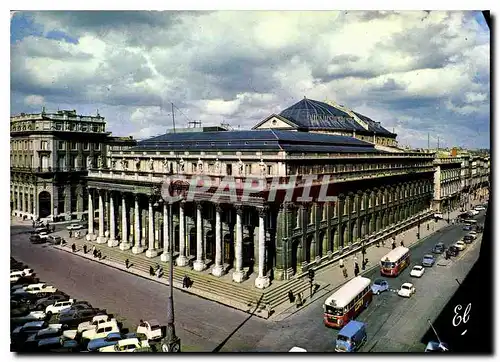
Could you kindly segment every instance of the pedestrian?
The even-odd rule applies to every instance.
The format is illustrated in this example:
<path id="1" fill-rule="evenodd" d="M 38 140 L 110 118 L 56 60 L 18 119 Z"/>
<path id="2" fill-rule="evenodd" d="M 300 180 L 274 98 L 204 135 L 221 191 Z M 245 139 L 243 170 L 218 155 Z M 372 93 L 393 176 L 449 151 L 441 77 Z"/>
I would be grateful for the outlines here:
<path id="1" fill-rule="evenodd" d="M 342 258 L 341 258 L 339 262 L 339 266 L 340 268 L 344 268 L 344 262 Z"/>
<path id="2" fill-rule="evenodd" d="M 87 252 L 87 247 L 85 244 L 83 247 L 84 254 L 88 253 Z"/>
<path id="3" fill-rule="evenodd" d="M 187 288 L 187 275 L 184 275 L 182 282 L 182 286 L 183 288 Z"/>
<path id="4" fill-rule="evenodd" d="M 346 268 L 343 268 L 343 272 L 344 278 L 348 279 L 346 278 L 348 278 L 348 273 Z"/>
<path id="5" fill-rule="evenodd" d="M 186 288 L 189 289 L 191 287 L 192 283 L 192 282 L 189 276 L 187 276 L 186 284 Z"/>
<path id="6" fill-rule="evenodd" d="M 100 261 L 102 258 L 102 254 L 100 249 L 98 252 L 98 257 Z"/>
<path id="7" fill-rule="evenodd" d="M 33 219 L 32 226 L 34 229 L 35 227 L 35 222 Z"/>
<path id="8" fill-rule="evenodd" d="M 52 232 L 55 232 L 55 226 L 56 225 L 52 226 Z"/>
<path id="9" fill-rule="evenodd" d="M 93 251 L 93 257 L 96 258 L 97 258 L 97 251 L 95 248 Z"/>
<path id="10" fill-rule="evenodd" d="M 357 277 L 359 273 L 359 267 L 356 263 L 355 269 L 354 267 L 354 271 L 355 277 Z"/>
<path id="11" fill-rule="evenodd" d="M 427 231 L 429 231 L 429 227 L 430 228 L 428 223 L 427 226 Z"/>
<path id="12" fill-rule="evenodd" d="M 160 278 L 161 269 L 159 267 L 156 271 L 156 277 L 159 278 Z"/>
<path id="13" fill-rule="evenodd" d="M 392 243 L 392 249 L 395 249 L 396 248 L 396 244 L 394 240 Z"/>
<path id="14" fill-rule="evenodd" d="M 125 261 L 125 264 L 127 270 L 129 267 L 129 260 L 128 257 Z"/>
<path id="15" fill-rule="evenodd" d="M 93 245 L 91 251 L 94 256 L 95 254 L 96 249 L 95 245 Z"/>
<path id="16" fill-rule="evenodd" d="M 149 272 L 150 276 L 154 276 L 155 272 L 154 268 L 152 267 L 154 266 L 150 266 L 149 268 Z"/>
<path id="17" fill-rule="evenodd" d="M 401 240 L 400 245 L 400 246 L 404 247 L 405 246 L 403 240 Z"/>
<path id="18" fill-rule="evenodd" d="M 72 238 L 72 232 L 70 229 L 69 234 L 69 238 Z"/>
<path id="19" fill-rule="evenodd" d="M 303 302 L 302 297 L 302 293 L 300 293 L 297 295 L 296 302 L 296 306 L 298 309 L 301 305 L 302 307 Z"/>
<path id="20" fill-rule="evenodd" d="M 74 242 L 71 246 L 73 252 L 76 252 L 76 246 Z"/>
<path id="21" fill-rule="evenodd" d="M 294 296 L 294 295 L 292 290 L 290 290 L 289 289 L 288 296 L 290 303 L 293 303 L 295 299 Z"/>

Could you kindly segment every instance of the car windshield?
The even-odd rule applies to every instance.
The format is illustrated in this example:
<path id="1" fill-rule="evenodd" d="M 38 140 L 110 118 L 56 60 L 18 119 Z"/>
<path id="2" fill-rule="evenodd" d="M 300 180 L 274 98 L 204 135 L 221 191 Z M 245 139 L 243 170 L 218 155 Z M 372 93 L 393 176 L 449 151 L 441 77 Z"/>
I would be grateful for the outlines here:
<path id="1" fill-rule="evenodd" d="M 345 336 L 339 334 L 337 337 L 337 340 L 347 342 L 349 342 L 349 338 Z"/>
<path id="2" fill-rule="evenodd" d="M 433 259 L 433 256 L 431 255 L 424 255 L 424 259 Z"/>
<path id="3" fill-rule="evenodd" d="M 407 289 L 408 290 L 411 288 L 407 285 L 403 285 L 402 288 L 403 289 Z"/>
<path id="4" fill-rule="evenodd" d="M 423 268 L 420 266 L 416 266 L 412 269 L 419 271 Z"/>
<path id="5" fill-rule="evenodd" d="M 375 285 L 379 286 L 383 284 L 384 281 L 382 280 L 375 280 L 374 285 Z"/>
<path id="6" fill-rule="evenodd" d="M 382 261 L 381 263 L 382 267 L 387 268 L 392 268 L 394 267 L 394 263 L 392 262 Z"/>

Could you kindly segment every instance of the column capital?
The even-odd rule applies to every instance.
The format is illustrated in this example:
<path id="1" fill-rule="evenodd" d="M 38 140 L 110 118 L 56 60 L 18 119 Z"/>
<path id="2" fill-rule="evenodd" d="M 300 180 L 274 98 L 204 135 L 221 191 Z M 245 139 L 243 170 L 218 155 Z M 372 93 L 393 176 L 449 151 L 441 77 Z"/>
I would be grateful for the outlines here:
<path id="1" fill-rule="evenodd" d="M 338 195 L 338 200 L 343 201 L 345 200 L 346 196 L 344 193 L 342 193 Z"/>
<path id="2" fill-rule="evenodd" d="M 202 211 L 203 209 L 203 204 L 200 202 L 196 202 L 196 206 L 197 210 L 198 210 Z"/>
<path id="3" fill-rule="evenodd" d="M 243 215 L 243 211 L 244 211 L 243 205 L 237 204 L 234 206 L 237 214 L 241 216 Z"/>
<path id="4" fill-rule="evenodd" d="M 292 209 L 296 208 L 296 204 L 295 204 L 292 202 L 284 202 L 280 205 L 280 209 L 284 209 L 282 210 L 290 212 L 292 211 Z"/>
<path id="5" fill-rule="evenodd" d="M 261 207 L 257 208 L 259 215 L 259 217 L 263 217 L 262 218 L 266 216 L 269 209 L 269 207 L 265 206 L 263 207 Z"/>
<path id="6" fill-rule="evenodd" d="M 222 205 L 217 203 L 215 205 L 216 212 L 221 213 L 222 211 Z"/>
<path id="7" fill-rule="evenodd" d="M 140 198 L 140 194 L 134 193 L 134 200 L 138 202 Z"/>

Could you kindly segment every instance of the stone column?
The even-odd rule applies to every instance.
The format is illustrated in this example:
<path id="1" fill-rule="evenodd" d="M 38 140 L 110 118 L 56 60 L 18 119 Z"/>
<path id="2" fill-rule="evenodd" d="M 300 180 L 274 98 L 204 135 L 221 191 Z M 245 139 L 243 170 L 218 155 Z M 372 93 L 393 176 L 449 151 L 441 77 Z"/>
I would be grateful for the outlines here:
<path id="1" fill-rule="evenodd" d="M 128 228 L 127 211 L 126 194 L 122 193 L 122 212 L 121 219 L 122 217 L 121 226 L 121 242 L 119 246 L 120 250 L 127 250 L 131 248 L 131 244 L 129 243 L 128 234 Z"/>
<path id="2" fill-rule="evenodd" d="M 236 205 L 236 234 L 235 253 L 236 259 L 235 266 L 235 270 L 233 273 L 233 281 L 240 283 L 245 280 L 245 273 L 242 269 L 243 263 L 243 253 L 242 249 L 243 241 L 243 228 L 242 223 L 243 209 L 241 205 Z"/>
<path id="3" fill-rule="evenodd" d="M 170 261 L 170 226 L 172 215 L 170 215 L 169 208 L 170 207 L 168 203 L 164 201 L 163 208 L 163 237 L 164 243 L 163 248 L 163 252 L 160 257 L 161 261 L 166 262 Z"/>
<path id="4" fill-rule="evenodd" d="M 106 239 L 104 235 L 104 209 L 103 192 L 102 190 L 98 190 L 99 202 L 99 237 L 98 237 L 96 242 L 100 244 L 101 243 L 106 243 Z"/>
<path id="5" fill-rule="evenodd" d="M 92 193 L 90 189 L 88 189 L 88 232 L 89 238 L 86 239 L 90 242 L 90 238 L 94 233 L 94 226 L 93 228 L 94 215 L 93 200 Z"/>
<path id="6" fill-rule="evenodd" d="M 23 188 L 22 195 L 22 204 L 21 211 L 25 213 L 27 212 L 26 203 L 26 194 Z"/>
<path id="7" fill-rule="evenodd" d="M 134 245 L 132 248 L 132 252 L 133 254 L 137 254 L 141 253 L 145 250 L 144 249 L 141 242 L 141 231 L 140 218 L 140 214 L 139 195 L 135 194 L 134 215 Z"/>
<path id="8" fill-rule="evenodd" d="M 222 249 L 221 226 L 221 215 L 222 209 L 220 205 L 216 205 L 216 224 L 215 222 L 216 234 L 215 232 L 216 241 L 215 239 L 216 247 L 215 264 L 211 271 L 213 275 L 218 277 L 222 276 L 224 272 L 223 267 L 221 262 L 222 258 Z"/>
<path id="9" fill-rule="evenodd" d="M 149 222 L 148 233 L 148 248 L 146 252 L 146 256 L 150 258 L 154 257 L 158 255 L 158 251 L 155 247 L 155 228 L 154 230 L 155 225 L 154 220 L 155 218 L 153 208 L 153 198 L 149 198 L 148 213 Z"/>
<path id="10" fill-rule="evenodd" d="M 184 206 L 185 206 L 184 202 L 180 202 L 179 207 L 179 256 L 177 257 L 176 262 L 178 266 L 184 266 L 188 265 L 189 260 L 186 257 L 186 252 L 185 248 L 186 246 L 185 223 Z"/>
<path id="11" fill-rule="evenodd" d="M 259 257 L 259 263 L 258 276 L 255 281 L 255 286 L 260 289 L 264 289 L 270 285 L 270 281 L 268 277 L 264 274 L 265 272 L 265 218 L 267 211 L 264 207 L 263 209 L 259 209 L 259 254 L 258 259 Z"/>
<path id="12" fill-rule="evenodd" d="M 200 271 L 204 270 L 206 266 L 204 261 L 205 257 L 203 253 L 203 229 L 202 208 L 202 204 L 197 202 L 196 207 L 197 211 L 196 218 L 196 225 L 197 247 L 197 257 L 195 262 L 193 266 L 195 271 Z"/>
<path id="13" fill-rule="evenodd" d="M 116 228 L 115 213 L 114 200 L 114 196 L 111 192 L 110 195 L 109 200 L 109 204 L 110 210 L 109 208 L 110 228 L 110 237 L 108 241 L 108 246 L 112 247 L 116 247 L 120 243 L 116 239 Z"/>

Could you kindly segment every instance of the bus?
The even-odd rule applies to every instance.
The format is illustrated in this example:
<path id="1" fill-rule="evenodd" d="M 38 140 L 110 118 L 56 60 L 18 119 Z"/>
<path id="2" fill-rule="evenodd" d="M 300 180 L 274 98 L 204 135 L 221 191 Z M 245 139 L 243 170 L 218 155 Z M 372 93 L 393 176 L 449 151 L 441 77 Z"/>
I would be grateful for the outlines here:
<path id="1" fill-rule="evenodd" d="M 323 306 L 324 312 L 324 324 L 328 327 L 341 328 L 356 317 L 362 310 L 368 306 L 372 299 L 371 280 L 361 276 L 357 276 L 345 284 L 338 290 L 327 298 Z"/>
<path id="2" fill-rule="evenodd" d="M 410 263 L 410 250 L 405 247 L 401 246 L 397 247 L 381 258 L 381 274 L 387 276 L 392 276 L 397 277 Z"/>

